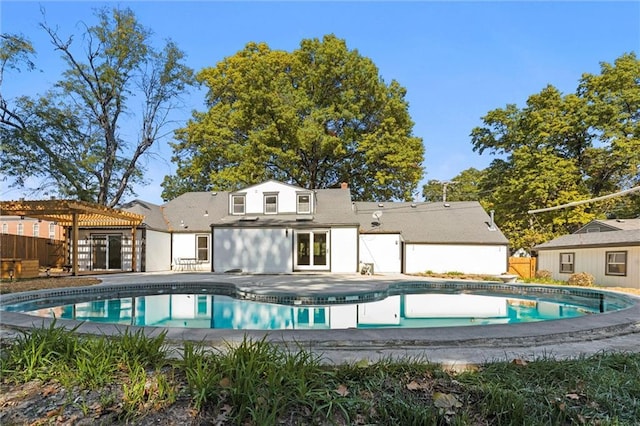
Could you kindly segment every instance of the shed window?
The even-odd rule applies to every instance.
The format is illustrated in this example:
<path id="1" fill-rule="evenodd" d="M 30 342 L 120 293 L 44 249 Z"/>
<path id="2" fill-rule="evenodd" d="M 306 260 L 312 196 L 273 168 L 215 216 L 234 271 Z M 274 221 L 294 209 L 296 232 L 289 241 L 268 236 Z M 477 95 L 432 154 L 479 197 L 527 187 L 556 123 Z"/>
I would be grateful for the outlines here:
<path id="1" fill-rule="evenodd" d="M 627 270 L 627 251 L 617 251 L 615 252 L 606 252 L 606 275 L 626 276 Z"/>
<path id="2" fill-rule="evenodd" d="M 197 243 L 197 248 L 196 246 L 197 254 L 197 261 L 202 262 L 207 262 L 209 259 L 209 235 L 197 235 L 196 239 Z"/>
<path id="3" fill-rule="evenodd" d="M 277 203 L 278 199 L 277 195 L 273 194 L 265 194 L 264 197 L 264 213 L 267 214 L 276 214 L 277 212 Z"/>
<path id="4" fill-rule="evenodd" d="M 8 234 L 8 224 L 6 223 L 2 223 L 2 233 L 4 234 Z"/>
<path id="5" fill-rule="evenodd" d="M 574 253 L 560 253 L 560 273 L 573 273 L 574 271 Z"/>
<path id="6" fill-rule="evenodd" d="M 49 237 L 50 239 L 54 239 L 55 237 L 55 224 L 53 223 L 49 223 Z"/>
<path id="7" fill-rule="evenodd" d="M 38 222 L 34 222 L 33 225 L 32 235 L 35 237 L 39 237 L 39 224 Z"/>
<path id="8" fill-rule="evenodd" d="M 22 222 L 19 222 L 17 226 L 17 235 L 24 235 L 24 226 Z"/>
<path id="9" fill-rule="evenodd" d="M 245 196 L 243 195 L 233 195 L 232 198 L 232 214 L 237 215 L 241 215 L 245 214 Z"/>

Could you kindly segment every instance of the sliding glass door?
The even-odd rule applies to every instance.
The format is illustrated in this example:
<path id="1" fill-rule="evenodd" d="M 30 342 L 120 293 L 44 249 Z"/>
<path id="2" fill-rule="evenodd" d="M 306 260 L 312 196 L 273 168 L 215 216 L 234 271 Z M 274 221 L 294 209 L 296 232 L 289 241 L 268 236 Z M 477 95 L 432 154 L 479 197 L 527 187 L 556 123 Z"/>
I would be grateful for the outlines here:
<path id="1" fill-rule="evenodd" d="M 294 269 L 299 270 L 329 270 L 329 230 L 316 230 L 308 231 L 295 231 Z"/>

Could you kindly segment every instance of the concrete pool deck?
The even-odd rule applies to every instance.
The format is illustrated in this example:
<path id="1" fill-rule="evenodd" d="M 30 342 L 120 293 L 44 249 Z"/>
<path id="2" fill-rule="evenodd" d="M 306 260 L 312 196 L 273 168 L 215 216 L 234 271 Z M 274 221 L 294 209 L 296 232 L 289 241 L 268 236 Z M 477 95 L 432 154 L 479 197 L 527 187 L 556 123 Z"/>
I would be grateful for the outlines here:
<path id="1" fill-rule="evenodd" d="M 286 344 L 294 349 L 298 345 L 320 355 L 329 363 L 357 362 L 364 359 L 374 362 L 380 359 L 409 357 L 418 358 L 450 366 L 461 366 L 499 360 L 525 359 L 529 360 L 544 357 L 561 359 L 592 355 L 599 352 L 640 352 L 640 298 L 629 295 L 636 303 L 628 309 L 569 319 L 527 323 L 456 327 L 400 329 L 389 328 L 369 329 L 299 330 L 243 331 L 239 330 L 166 328 L 147 327 L 144 331 L 153 334 L 166 329 L 168 341 L 177 345 L 184 340 L 204 343 L 213 347 L 222 347 L 242 340 L 245 336 L 256 339 L 266 338 L 271 341 Z M 231 284 L 243 291 L 257 294 L 338 295 L 384 290 L 392 283 L 400 281 L 440 281 L 436 279 L 402 275 L 383 275 L 365 276 L 357 274 L 339 275 L 317 274 L 267 275 L 223 274 L 192 272 L 175 273 L 137 273 L 98 275 L 102 283 L 97 286 L 118 286 L 166 283 L 222 283 Z M 0 315 L 0 337 L 7 338 L 20 329 L 49 324 L 52 320 L 11 312 L 2 311 Z M 119 334 L 127 326 L 63 320 L 57 320 L 67 326 L 79 325 L 78 332 L 90 334 Z"/>

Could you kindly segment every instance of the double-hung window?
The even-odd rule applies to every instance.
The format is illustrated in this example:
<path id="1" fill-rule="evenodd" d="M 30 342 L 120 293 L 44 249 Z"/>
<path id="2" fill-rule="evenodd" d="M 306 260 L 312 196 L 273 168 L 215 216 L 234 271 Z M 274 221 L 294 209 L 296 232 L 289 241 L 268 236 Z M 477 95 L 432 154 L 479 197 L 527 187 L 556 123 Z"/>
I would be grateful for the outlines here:
<path id="1" fill-rule="evenodd" d="M 267 193 L 265 194 L 264 195 L 264 213 L 267 214 L 277 214 L 278 208 L 278 198 L 277 194 L 271 194 Z"/>
<path id="2" fill-rule="evenodd" d="M 17 235 L 24 235 L 24 225 L 21 221 L 17 226 Z"/>
<path id="3" fill-rule="evenodd" d="M 209 259 L 209 235 L 196 235 L 196 251 L 197 261 L 202 262 L 207 262 Z"/>
<path id="4" fill-rule="evenodd" d="M 245 213 L 245 195 L 232 195 L 232 214 L 237 215 L 244 215 Z"/>
<path id="5" fill-rule="evenodd" d="M 560 253 L 560 273 L 573 273 L 574 271 L 574 253 Z"/>
<path id="6" fill-rule="evenodd" d="M 296 210 L 298 214 L 311 214 L 311 193 L 302 193 L 297 195 L 297 203 Z"/>
<path id="7" fill-rule="evenodd" d="M 627 251 L 613 251 L 611 252 L 606 252 L 606 275 L 626 276 L 627 270 Z"/>
<path id="8" fill-rule="evenodd" d="M 33 225 L 32 235 L 35 237 L 39 237 L 39 224 L 38 222 L 34 222 Z"/>
<path id="9" fill-rule="evenodd" d="M 49 223 L 49 238 L 51 239 L 55 239 L 56 235 L 55 234 L 55 224 L 53 223 Z"/>

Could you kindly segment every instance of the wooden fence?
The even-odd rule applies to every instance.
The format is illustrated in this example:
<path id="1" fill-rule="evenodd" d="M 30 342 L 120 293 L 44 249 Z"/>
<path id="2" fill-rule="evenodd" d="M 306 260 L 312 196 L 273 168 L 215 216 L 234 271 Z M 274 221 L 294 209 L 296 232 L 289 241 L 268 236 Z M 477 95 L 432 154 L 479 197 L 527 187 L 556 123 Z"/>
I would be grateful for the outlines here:
<path id="1" fill-rule="evenodd" d="M 535 277 L 536 267 L 536 257 L 509 257 L 508 267 L 508 273 L 513 275 L 517 275 L 522 278 L 531 278 Z"/>
<path id="2" fill-rule="evenodd" d="M 41 267 L 60 267 L 65 264 L 65 245 L 64 241 L 54 240 L 8 234 L 0 234 L 0 257 L 4 259 L 13 259 L 38 260 Z"/>

